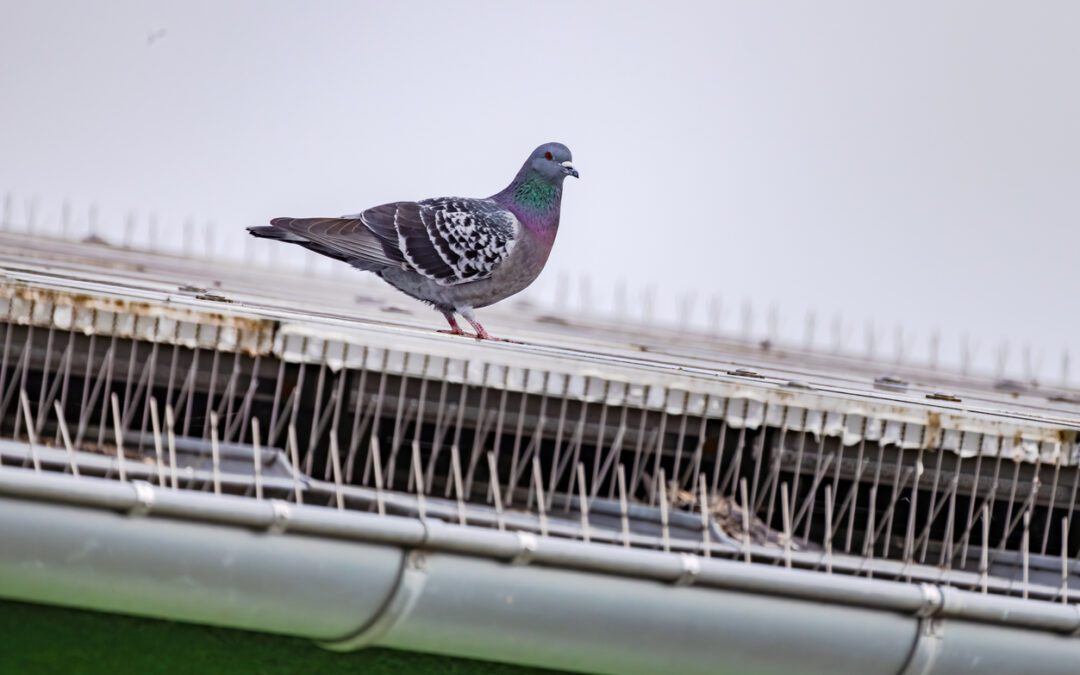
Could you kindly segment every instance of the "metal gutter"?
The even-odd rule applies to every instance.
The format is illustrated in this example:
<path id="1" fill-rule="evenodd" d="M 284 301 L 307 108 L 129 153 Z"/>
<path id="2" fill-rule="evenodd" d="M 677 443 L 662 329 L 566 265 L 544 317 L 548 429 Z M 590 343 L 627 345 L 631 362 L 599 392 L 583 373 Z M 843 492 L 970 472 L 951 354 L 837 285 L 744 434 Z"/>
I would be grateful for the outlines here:
<path id="1" fill-rule="evenodd" d="M 262 489 L 288 492 L 299 489 L 307 502 L 331 501 L 339 492 L 347 499 L 377 510 L 380 501 L 385 512 L 411 520 L 422 513 L 434 521 L 456 521 L 467 512 L 467 524 L 481 528 L 498 528 L 539 533 L 539 520 L 530 514 L 513 511 L 498 513 L 493 509 L 469 503 L 460 510 L 452 501 L 428 496 L 421 503 L 414 495 L 391 492 L 381 494 L 375 489 L 353 486 L 339 487 L 295 473 L 278 450 L 263 449 Z M 984 578 L 978 573 L 880 558 L 870 559 L 834 552 L 830 557 L 832 570 L 842 575 L 903 579 L 908 583 L 927 583 L 972 588 L 983 585 L 994 594 L 1021 595 L 1026 591 L 1032 599 L 1058 601 L 1061 596 L 1058 561 L 1040 556 L 1028 557 L 1033 574 L 1028 583 L 993 575 Z M 59 449 L 0 439 L 0 464 L 26 466 L 37 460 L 42 466 L 77 467 L 80 475 L 115 475 L 120 467 L 115 458 L 77 450 L 73 455 Z M 785 551 L 775 547 L 734 541 L 711 521 L 709 555 L 724 558 L 751 557 L 756 563 L 781 565 L 789 562 L 797 568 L 820 569 L 827 564 L 821 551 Z M 255 486 L 250 474 L 222 470 L 215 475 L 211 470 L 186 468 L 176 473 L 185 484 L 211 484 L 214 480 L 229 491 L 252 492 Z M 664 545 L 662 536 L 632 533 L 627 537 L 617 530 L 594 525 L 590 529 L 591 542 L 619 545 L 627 541 L 636 548 L 659 549 Z M 546 523 L 547 534 L 572 539 L 580 537 L 580 513 L 576 498 L 569 498 L 573 521 L 549 513 Z M 151 465 L 127 461 L 126 472 L 129 480 L 168 483 L 169 476 L 163 476 Z M 693 537 L 687 539 L 669 538 L 668 550 L 705 556 L 700 539 Z M 698 517 L 674 510 L 668 514 L 669 527 L 700 525 Z M 588 508 L 591 515 L 619 516 L 615 505 L 598 499 Z M 655 516 L 655 510 L 632 504 L 627 511 L 643 521 Z M 1018 557 L 1006 551 L 997 553 L 994 562 L 1020 568 Z M 222 458 L 235 451 L 238 463 L 243 462 L 240 444 L 221 444 Z M 196 449 L 187 439 L 180 438 L 176 445 Z M 1069 602 L 1078 602 L 1075 589 L 1068 594 Z M 290 478 L 281 478 L 270 473 L 274 469 Z M 1076 574 L 1076 561 L 1069 566 Z"/>
<path id="2" fill-rule="evenodd" d="M 1080 658 L 1080 609 L 1074 606 L 986 595 L 932 585 L 914 585 L 505 532 L 404 517 L 384 516 L 264 500 L 159 489 L 149 484 L 42 474 L 8 467 L 0 471 L 0 596 L 301 636 L 344 650 L 371 644 L 566 669 L 611 672 L 773 672 L 888 673 L 915 672 L 1074 673 Z"/>

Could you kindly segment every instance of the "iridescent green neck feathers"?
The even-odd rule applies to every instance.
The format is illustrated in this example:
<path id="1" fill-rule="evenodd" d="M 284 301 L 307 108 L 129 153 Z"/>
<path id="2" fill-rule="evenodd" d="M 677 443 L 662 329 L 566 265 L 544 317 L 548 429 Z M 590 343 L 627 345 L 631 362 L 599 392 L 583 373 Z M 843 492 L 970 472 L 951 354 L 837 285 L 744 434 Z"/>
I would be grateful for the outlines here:
<path id="1" fill-rule="evenodd" d="M 538 176 L 529 176 L 513 187 L 513 198 L 516 203 L 535 212 L 545 212 L 557 207 L 560 200 L 561 191 L 560 187 Z"/>

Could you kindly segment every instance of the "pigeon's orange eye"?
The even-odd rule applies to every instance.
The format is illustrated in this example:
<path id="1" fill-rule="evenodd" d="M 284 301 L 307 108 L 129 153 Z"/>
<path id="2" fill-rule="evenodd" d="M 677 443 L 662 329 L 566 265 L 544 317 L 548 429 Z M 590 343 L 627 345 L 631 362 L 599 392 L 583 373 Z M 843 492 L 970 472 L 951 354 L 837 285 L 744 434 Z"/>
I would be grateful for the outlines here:
<path id="1" fill-rule="evenodd" d="M 553 156 L 551 152 L 550 151 L 546 152 L 545 151 L 544 158 L 548 160 L 552 160 Z"/>

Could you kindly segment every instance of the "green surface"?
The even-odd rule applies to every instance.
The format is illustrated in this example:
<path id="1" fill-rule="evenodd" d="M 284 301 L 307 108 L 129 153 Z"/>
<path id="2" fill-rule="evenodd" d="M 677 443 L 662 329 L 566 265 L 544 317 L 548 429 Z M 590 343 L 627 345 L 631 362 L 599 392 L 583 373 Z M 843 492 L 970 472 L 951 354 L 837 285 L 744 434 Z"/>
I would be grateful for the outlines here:
<path id="1" fill-rule="evenodd" d="M 514 675 L 552 673 L 548 671 L 384 649 L 372 649 L 343 654 L 326 651 L 305 640 L 240 631 L 13 602 L 0 602 L 0 674 L 26 674 L 137 673 L 141 674 L 206 673 L 252 673 L 278 675 L 297 673 L 342 674 L 420 673 L 479 674 L 507 673 Z"/>

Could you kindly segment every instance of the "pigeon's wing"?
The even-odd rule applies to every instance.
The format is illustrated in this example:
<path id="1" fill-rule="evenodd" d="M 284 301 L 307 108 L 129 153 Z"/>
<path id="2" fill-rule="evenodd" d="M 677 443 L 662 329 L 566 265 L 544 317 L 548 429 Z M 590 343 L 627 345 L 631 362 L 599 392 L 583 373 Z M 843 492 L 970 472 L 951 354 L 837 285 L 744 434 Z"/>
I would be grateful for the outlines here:
<path id="1" fill-rule="evenodd" d="M 415 234 L 407 239 L 401 250 L 407 257 L 416 259 L 416 255 L 426 253 L 425 245 L 430 244 L 452 272 L 440 281 L 449 285 L 487 278 L 508 258 L 520 233 L 521 224 L 512 212 L 488 200 L 441 198 L 420 202 L 420 214 L 427 240 Z"/>
<path id="2" fill-rule="evenodd" d="M 444 285 L 453 285 L 487 278 L 511 253 L 521 224 L 512 213 L 487 200 L 444 198 L 413 202 L 397 202 L 374 207 L 354 216 L 342 218 L 279 218 L 272 221 L 272 227 L 287 234 L 280 238 L 300 244 L 310 249 L 365 269 L 399 267 L 411 270 Z"/>

